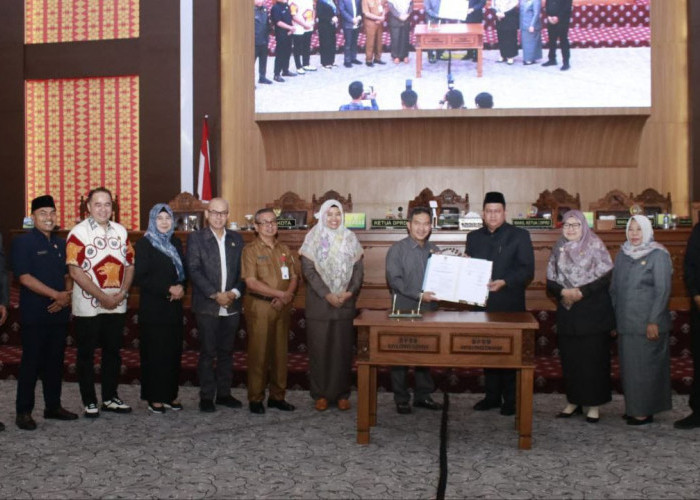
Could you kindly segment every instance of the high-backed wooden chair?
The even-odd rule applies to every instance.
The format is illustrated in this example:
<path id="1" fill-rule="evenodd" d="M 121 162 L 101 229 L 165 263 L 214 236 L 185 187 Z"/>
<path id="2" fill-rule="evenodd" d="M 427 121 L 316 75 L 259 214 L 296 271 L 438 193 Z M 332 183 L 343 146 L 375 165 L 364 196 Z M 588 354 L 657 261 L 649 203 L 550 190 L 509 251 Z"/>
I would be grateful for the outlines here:
<path id="1" fill-rule="evenodd" d="M 437 202 L 438 208 L 437 212 L 439 216 L 444 208 L 457 209 L 460 214 L 469 211 L 470 205 L 468 193 L 463 197 L 459 196 L 453 189 L 447 189 L 443 191 L 438 195 L 434 195 L 432 191 L 428 188 L 424 188 L 414 199 L 408 202 L 408 215 L 413 208 L 421 206 L 425 207 L 429 207 L 429 202 L 433 200 Z"/>
<path id="2" fill-rule="evenodd" d="M 637 196 L 633 198 L 633 202 L 641 206 L 645 214 L 650 215 L 655 215 L 661 213 L 671 213 L 672 209 L 671 194 L 668 192 L 666 198 L 653 188 L 647 188 Z"/>
<path id="3" fill-rule="evenodd" d="M 353 204 L 351 194 L 348 194 L 347 198 L 345 198 L 336 191 L 334 190 L 328 190 L 321 196 L 318 199 L 314 193 L 312 196 L 312 207 L 314 215 L 318 211 L 324 202 L 331 199 L 337 200 L 341 205 L 344 213 L 348 213 L 352 212 L 353 208 Z"/>
<path id="4" fill-rule="evenodd" d="M 208 202 L 203 202 L 188 192 L 181 192 L 168 202 L 169 205 L 173 211 L 175 229 L 192 231 L 202 228 L 206 223 L 204 213 L 208 206 Z"/>
<path id="5" fill-rule="evenodd" d="M 300 198 L 298 194 L 288 191 L 271 203 L 266 203 L 266 208 L 272 208 L 278 217 L 285 217 L 294 218 L 298 226 L 304 226 L 311 223 L 313 219 L 313 209 L 312 204 L 307 201 Z"/>
<path id="6" fill-rule="evenodd" d="M 112 202 L 112 215 L 110 219 L 118 223 L 119 221 L 119 206 L 118 195 L 114 195 Z M 80 199 L 79 208 L 79 212 L 80 220 L 84 220 L 88 215 L 87 200 L 81 195 Z"/>
<path id="7" fill-rule="evenodd" d="M 560 222 L 564 213 L 573 209 L 581 210 L 581 205 L 580 196 L 577 192 L 575 197 L 562 188 L 558 188 L 553 191 L 546 190 L 540 193 L 538 198 L 534 205 L 538 209 L 537 217 L 543 217 L 549 214 L 554 223 Z"/>
<path id="8" fill-rule="evenodd" d="M 630 207 L 635 203 L 630 192 L 629 196 L 617 189 L 615 189 L 610 191 L 602 198 L 595 202 L 591 202 L 589 205 L 589 210 L 594 212 L 594 219 L 596 220 L 603 216 L 611 215 L 617 217 L 628 217 L 630 214 Z"/>

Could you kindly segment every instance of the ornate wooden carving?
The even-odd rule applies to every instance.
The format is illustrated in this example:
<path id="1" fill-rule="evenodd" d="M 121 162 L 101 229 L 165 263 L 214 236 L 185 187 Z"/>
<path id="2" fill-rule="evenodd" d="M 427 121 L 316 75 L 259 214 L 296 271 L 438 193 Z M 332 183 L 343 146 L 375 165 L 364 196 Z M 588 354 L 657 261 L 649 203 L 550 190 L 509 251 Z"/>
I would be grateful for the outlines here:
<path id="1" fill-rule="evenodd" d="M 307 215 L 306 218 L 307 224 L 313 220 L 313 209 L 312 204 L 301 198 L 298 194 L 288 191 L 271 203 L 266 203 L 265 208 L 281 209 L 282 212 L 292 212 L 305 211 Z"/>
<path id="2" fill-rule="evenodd" d="M 575 197 L 562 188 L 558 188 L 553 191 L 546 190 L 540 193 L 538 198 L 534 205 L 538 208 L 538 216 L 550 213 L 554 222 L 560 221 L 563 213 L 574 208 L 580 210 L 581 206 L 580 195 L 578 192 Z"/>
<path id="3" fill-rule="evenodd" d="M 639 195 L 633 198 L 633 201 L 646 209 L 655 209 L 654 211 L 661 213 L 670 213 L 672 205 L 670 191 L 666 198 L 653 188 L 647 188 Z"/>
<path id="4" fill-rule="evenodd" d="M 188 192 L 181 192 L 168 202 L 169 205 L 174 212 L 189 212 L 202 211 L 206 210 L 208 206 L 208 202 L 203 202 Z"/>
<path id="5" fill-rule="evenodd" d="M 470 205 L 468 193 L 463 197 L 459 196 L 453 189 L 447 189 L 443 191 L 437 196 L 433 194 L 432 190 L 428 188 L 424 188 L 414 199 L 408 202 L 408 211 L 415 207 L 429 207 L 429 202 L 435 200 L 438 205 L 438 215 L 443 207 L 457 207 L 461 213 L 469 210 Z"/>
<path id="6" fill-rule="evenodd" d="M 328 200 L 331 199 L 337 200 L 341 205 L 345 213 L 352 212 L 353 206 L 351 194 L 348 194 L 347 199 L 334 190 L 328 190 L 321 196 L 318 199 L 314 193 L 312 196 L 312 207 L 315 214 L 318 211 L 323 203 Z"/>

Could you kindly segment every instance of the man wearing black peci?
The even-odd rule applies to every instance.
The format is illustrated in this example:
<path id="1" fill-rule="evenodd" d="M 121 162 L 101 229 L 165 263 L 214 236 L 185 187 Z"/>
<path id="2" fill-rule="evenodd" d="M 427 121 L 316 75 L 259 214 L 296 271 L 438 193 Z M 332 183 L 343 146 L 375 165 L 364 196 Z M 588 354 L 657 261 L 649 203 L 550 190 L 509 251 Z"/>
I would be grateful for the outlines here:
<path id="1" fill-rule="evenodd" d="M 525 289 L 534 276 L 534 254 L 529 233 L 525 230 L 513 226 L 505 222 L 506 206 L 504 195 L 499 192 L 488 192 L 485 196 L 483 206 L 484 227 L 468 234 L 466 244 L 466 254 L 471 257 L 493 261 L 492 275 L 489 284 L 489 294 L 485 310 L 491 312 L 509 312 L 525 311 Z M 515 369 L 485 369 L 485 397 L 474 406 L 475 411 L 483 411 L 500 407 L 501 414 L 506 416 L 515 414 Z"/>

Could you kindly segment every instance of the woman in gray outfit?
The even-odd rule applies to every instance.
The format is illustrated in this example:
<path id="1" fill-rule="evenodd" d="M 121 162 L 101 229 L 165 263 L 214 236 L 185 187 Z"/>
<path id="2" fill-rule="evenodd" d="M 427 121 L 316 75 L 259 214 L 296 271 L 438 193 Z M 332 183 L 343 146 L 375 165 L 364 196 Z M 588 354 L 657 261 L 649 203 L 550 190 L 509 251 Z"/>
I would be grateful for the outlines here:
<path id="1" fill-rule="evenodd" d="M 635 215 L 627 222 L 627 238 L 615 260 L 611 292 L 616 316 L 622 383 L 625 400 L 625 416 L 628 425 L 644 425 L 652 422 L 655 413 L 671 409 L 669 333 L 671 325 L 668 303 L 671 289 L 672 266 L 669 253 L 663 245 L 653 241 L 653 230 L 649 221 L 645 216 Z"/>

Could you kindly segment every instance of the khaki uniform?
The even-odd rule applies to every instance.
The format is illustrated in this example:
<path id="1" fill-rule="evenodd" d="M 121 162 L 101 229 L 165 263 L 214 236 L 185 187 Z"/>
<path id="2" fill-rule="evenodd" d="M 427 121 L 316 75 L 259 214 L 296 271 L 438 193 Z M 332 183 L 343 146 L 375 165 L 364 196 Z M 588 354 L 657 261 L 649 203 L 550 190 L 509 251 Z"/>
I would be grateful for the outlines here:
<path id="1" fill-rule="evenodd" d="M 271 297 L 265 297 L 247 289 L 244 299 L 244 308 L 248 337 L 247 347 L 248 359 L 247 385 L 249 402 L 262 402 L 269 382 L 269 398 L 275 400 L 284 400 L 287 381 L 287 338 L 289 329 L 291 304 L 286 305 L 281 311 L 276 311 L 271 304 Z M 242 279 L 255 278 L 273 288 L 283 291 L 287 289 L 291 279 L 297 276 L 297 267 L 292 254 L 287 246 L 276 242 L 273 247 L 268 246 L 259 237 L 244 247 L 242 257 Z M 289 280 L 282 279 L 281 269 L 283 256 L 286 257 L 286 264 L 289 269 Z"/>
<path id="2" fill-rule="evenodd" d="M 383 23 L 378 23 L 373 19 L 365 17 L 364 22 L 366 38 L 366 62 L 371 62 L 381 60 L 382 48 Z M 368 12 L 375 15 L 383 15 L 386 11 L 385 0 L 362 0 L 362 9 L 363 13 Z"/>

